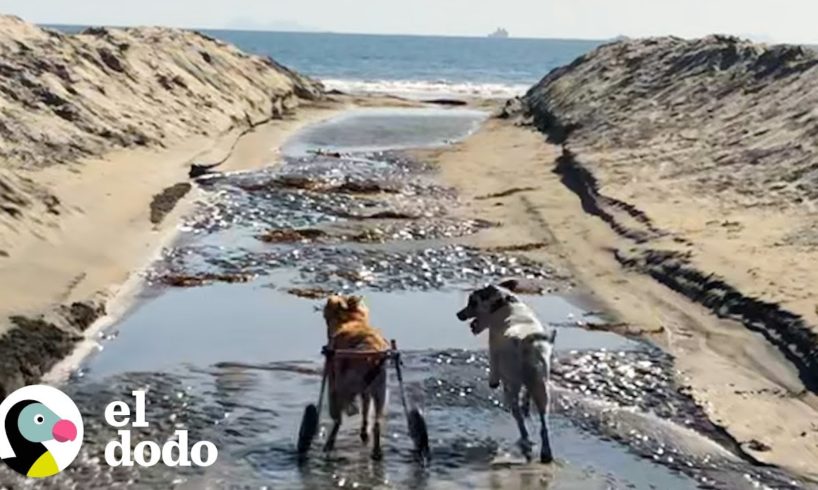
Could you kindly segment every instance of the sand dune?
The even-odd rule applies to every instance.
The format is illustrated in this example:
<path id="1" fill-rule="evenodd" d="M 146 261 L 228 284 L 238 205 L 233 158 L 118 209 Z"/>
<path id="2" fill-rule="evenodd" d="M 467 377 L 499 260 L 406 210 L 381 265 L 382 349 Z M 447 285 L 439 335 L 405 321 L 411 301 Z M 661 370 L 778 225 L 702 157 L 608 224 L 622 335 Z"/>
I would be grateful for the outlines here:
<path id="1" fill-rule="evenodd" d="M 29 210 L 36 214 L 43 209 L 57 215 L 60 206 L 48 189 L 35 185 L 36 178 L 15 174 L 15 170 L 28 170 L 59 164 L 66 164 L 121 148 L 166 146 L 190 136 L 217 136 L 233 128 L 281 116 L 296 105 L 298 98 L 312 99 L 321 93 L 320 85 L 281 66 L 271 60 L 245 54 L 234 47 L 193 32 L 161 28 L 117 29 L 94 28 L 77 35 L 67 35 L 34 26 L 13 17 L 3 16 L 0 20 L 0 161 L 0 250 L 10 227 Z"/>
<path id="2" fill-rule="evenodd" d="M 728 37 L 716 36 L 690 41 L 667 37 L 608 44 L 549 74 L 526 94 L 518 111 L 509 103 L 505 114 L 545 132 L 553 145 L 546 181 L 551 198 L 528 192 L 528 203 L 543 202 L 536 210 L 561 246 L 565 258 L 604 302 L 630 324 L 629 331 L 649 333 L 677 356 L 679 368 L 696 398 L 753 456 L 815 477 L 818 433 L 814 424 L 818 361 L 818 244 L 815 225 L 818 172 L 818 54 L 803 47 L 758 45 Z M 564 189 L 574 195 L 557 202 Z M 577 206 L 568 211 L 563 208 L 576 199 Z"/>

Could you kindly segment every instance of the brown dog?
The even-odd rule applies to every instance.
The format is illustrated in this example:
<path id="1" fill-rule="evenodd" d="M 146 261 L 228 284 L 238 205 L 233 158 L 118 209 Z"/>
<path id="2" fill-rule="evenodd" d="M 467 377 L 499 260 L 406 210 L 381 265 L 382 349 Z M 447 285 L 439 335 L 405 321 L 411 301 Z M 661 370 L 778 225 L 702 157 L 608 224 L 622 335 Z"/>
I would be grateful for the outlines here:
<path id="1" fill-rule="evenodd" d="M 382 459 L 380 436 L 387 396 L 386 357 L 376 353 L 389 350 L 389 344 L 379 331 L 369 324 L 369 310 L 363 303 L 363 298 L 355 296 L 333 296 L 328 299 L 324 309 L 324 316 L 327 326 L 328 346 L 331 353 L 328 377 L 329 381 L 329 406 L 334 425 L 325 444 L 324 451 L 332 451 L 341 424 L 343 412 L 353 403 L 356 397 L 361 396 L 362 425 L 360 432 L 361 440 L 366 444 L 369 438 L 369 419 L 371 406 L 374 402 L 375 417 L 372 430 L 373 440 L 372 459 Z M 372 355 L 350 356 L 334 352 L 355 350 L 375 353 Z"/>

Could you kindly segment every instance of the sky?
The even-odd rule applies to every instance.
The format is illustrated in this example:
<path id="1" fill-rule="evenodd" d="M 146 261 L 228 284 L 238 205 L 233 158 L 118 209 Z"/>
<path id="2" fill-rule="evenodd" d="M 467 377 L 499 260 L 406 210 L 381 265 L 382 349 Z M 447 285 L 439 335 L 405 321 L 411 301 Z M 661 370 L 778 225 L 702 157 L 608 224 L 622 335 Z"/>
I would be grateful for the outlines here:
<path id="1" fill-rule="evenodd" d="M 605 39 L 621 35 L 636 37 L 655 35 L 675 35 L 685 37 L 697 37 L 713 33 L 735 34 L 761 41 L 818 44 L 818 0 L 451 0 L 86 0 L 0 0 L 0 12 L 19 16 L 36 23 L 96 25 L 161 25 L 183 27 L 273 30 L 301 30 L 366 33 L 483 36 L 500 27 L 506 27 L 514 37 Z"/>

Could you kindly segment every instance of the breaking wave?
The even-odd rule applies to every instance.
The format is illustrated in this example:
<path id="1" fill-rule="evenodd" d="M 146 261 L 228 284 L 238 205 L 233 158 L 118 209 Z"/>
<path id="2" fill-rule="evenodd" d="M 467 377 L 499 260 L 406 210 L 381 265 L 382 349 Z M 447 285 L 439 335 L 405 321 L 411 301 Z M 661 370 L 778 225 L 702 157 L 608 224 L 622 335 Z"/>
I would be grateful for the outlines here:
<path id="1" fill-rule="evenodd" d="M 339 79 L 326 79 L 322 80 L 328 90 L 336 90 L 347 93 L 360 94 L 387 94 L 416 99 L 424 99 L 436 97 L 474 97 L 503 99 L 522 95 L 528 90 L 529 85 L 519 84 L 485 83 L 453 82 L 443 80 L 432 81 L 414 80 L 361 80 Z"/>

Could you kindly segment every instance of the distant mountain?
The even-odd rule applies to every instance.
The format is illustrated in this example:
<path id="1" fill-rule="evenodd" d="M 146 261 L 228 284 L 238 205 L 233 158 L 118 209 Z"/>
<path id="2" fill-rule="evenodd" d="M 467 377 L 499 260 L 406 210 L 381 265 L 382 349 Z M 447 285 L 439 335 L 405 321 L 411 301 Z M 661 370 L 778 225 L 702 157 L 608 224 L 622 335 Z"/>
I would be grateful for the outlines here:
<path id="1" fill-rule="evenodd" d="M 321 30 L 308 26 L 306 26 L 295 21 L 284 20 L 274 21 L 265 21 L 256 19 L 242 18 L 236 18 L 225 24 L 223 28 L 230 30 L 272 31 L 299 32 L 312 32 Z"/>
<path id="2" fill-rule="evenodd" d="M 770 36 L 765 34 L 753 33 L 739 33 L 738 37 L 750 40 L 757 43 L 772 44 L 777 44 L 777 42 L 774 38 Z"/>

